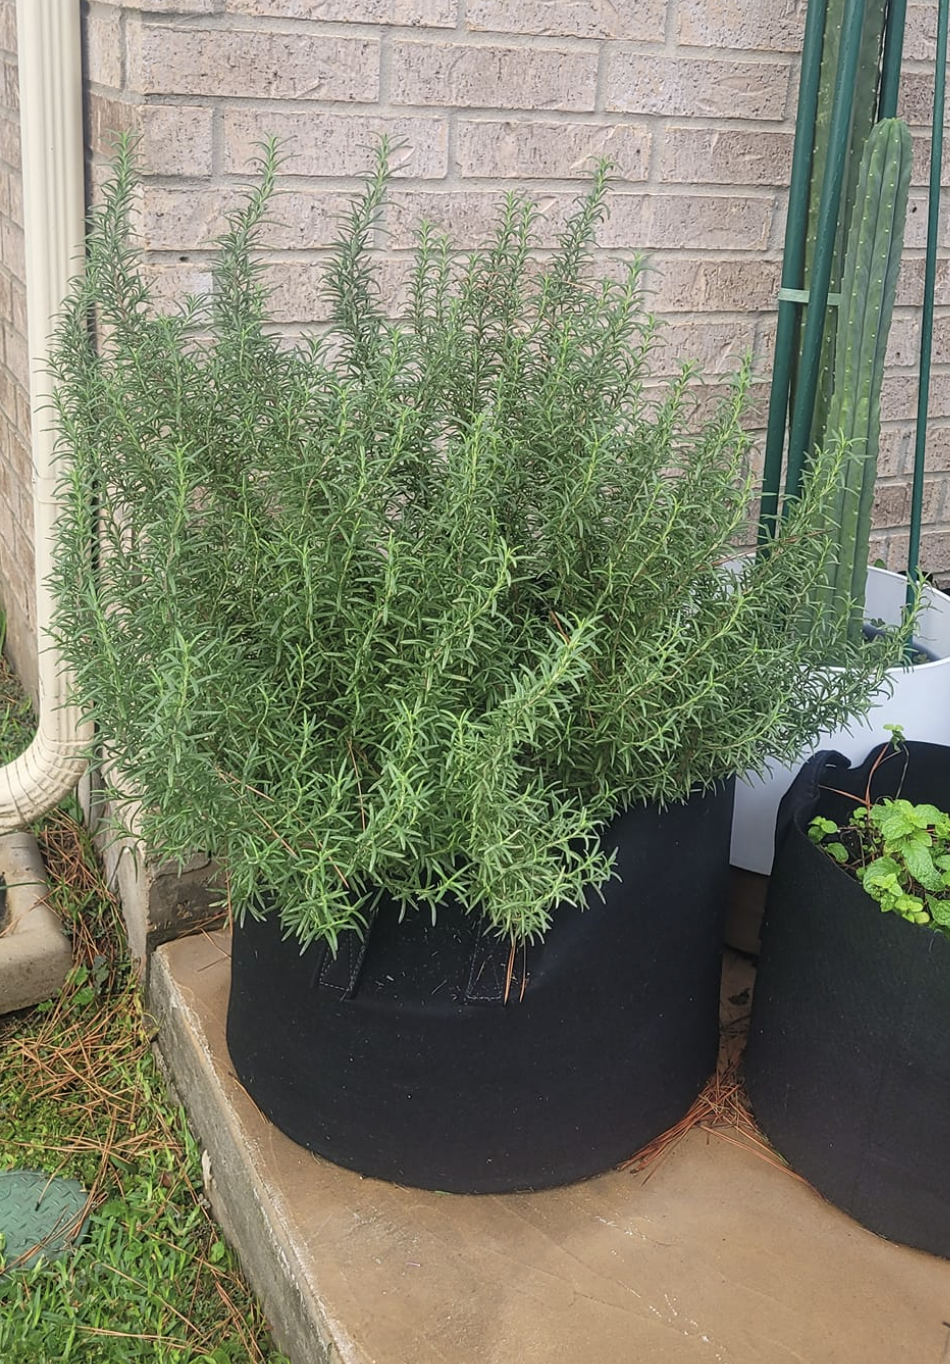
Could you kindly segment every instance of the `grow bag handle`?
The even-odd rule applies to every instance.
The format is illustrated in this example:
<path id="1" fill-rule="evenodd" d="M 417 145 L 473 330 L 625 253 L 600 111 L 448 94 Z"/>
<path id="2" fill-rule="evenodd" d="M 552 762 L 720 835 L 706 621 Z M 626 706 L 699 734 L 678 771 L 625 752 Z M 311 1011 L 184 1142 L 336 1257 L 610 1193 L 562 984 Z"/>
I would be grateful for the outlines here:
<path id="1" fill-rule="evenodd" d="M 355 931 L 347 932 L 340 938 L 336 955 L 326 945 L 317 980 L 320 987 L 335 993 L 341 998 L 352 998 L 356 991 L 369 943 L 370 935 L 377 915 L 374 909 L 368 917 L 365 932 L 361 935 Z"/>
<path id="2" fill-rule="evenodd" d="M 507 963 L 510 950 L 505 943 L 485 932 L 474 933 L 467 970 L 462 972 L 465 981 L 463 998 L 466 1004 L 504 1004 L 507 998 L 517 998 L 521 982 L 521 971 L 516 971 L 513 986 L 508 977 Z M 378 912 L 375 908 L 369 913 L 365 933 L 348 932 L 341 937 L 336 956 L 327 948 L 317 975 L 318 987 L 334 992 L 340 999 L 352 999 L 357 993 Z M 521 961 L 521 970 L 526 968 Z"/>
<path id="3" fill-rule="evenodd" d="M 818 801 L 827 770 L 850 770 L 851 764 L 848 758 L 836 750 L 820 750 L 811 756 L 799 771 L 780 803 L 776 822 L 775 849 L 777 854 L 793 823 L 803 825 L 811 815 Z"/>

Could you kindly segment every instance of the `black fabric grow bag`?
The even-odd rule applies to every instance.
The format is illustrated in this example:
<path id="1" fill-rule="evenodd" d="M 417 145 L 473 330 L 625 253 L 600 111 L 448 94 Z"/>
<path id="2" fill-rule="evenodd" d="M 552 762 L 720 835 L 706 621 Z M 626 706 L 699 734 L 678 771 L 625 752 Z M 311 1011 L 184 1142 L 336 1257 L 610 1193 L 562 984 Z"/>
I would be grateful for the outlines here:
<path id="1" fill-rule="evenodd" d="M 779 812 L 779 846 L 766 909 L 745 1066 L 746 1083 L 755 1116 L 774 1145 L 823 1195 L 880 1235 L 946 1257 L 950 1252 L 950 939 L 881 910 L 854 879 L 806 836 L 807 824 L 816 813 L 844 821 L 855 803 L 818 786 L 863 794 L 878 745 L 861 767 L 852 770 L 839 754 L 820 753 L 807 764 L 790 789 Z M 950 808 L 950 748 L 910 741 L 907 767 L 900 756 L 890 757 L 874 776 L 871 798 L 897 795 Z"/>
<path id="2" fill-rule="evenodd" d="M 732 788 L 666 810 L 632 809 L 611 824 L 604 843 L 618 848 L 617 868 L 622 878 L 605 886 L 606 904 L 593 895 L 588 910 L 561 909 L 543 944 L 518 953 L 507 1004 L 504 1000 L 508 945 L 482 933 L 479 922 L 452 904 L 443 905 L 434 928 L 426 915 L 409 915 L 400 925 L 392 902 L 382 902 L 364 947 L 353 934 L 334 962 L 321 944 L 301 953 L 295 940 L 283 941 L 276 914 L 234 928 L 228 1044 L 237 1075 L 262 1110 L 289 1137 L 337 1163 L 397 1183 L 456 1192 L 494 1192 L 536 1189 L 585 1178 L 613 1166 L 679 1119 L 701 1089 L 716 1062 L 723 903 L 727 884 Z"/>

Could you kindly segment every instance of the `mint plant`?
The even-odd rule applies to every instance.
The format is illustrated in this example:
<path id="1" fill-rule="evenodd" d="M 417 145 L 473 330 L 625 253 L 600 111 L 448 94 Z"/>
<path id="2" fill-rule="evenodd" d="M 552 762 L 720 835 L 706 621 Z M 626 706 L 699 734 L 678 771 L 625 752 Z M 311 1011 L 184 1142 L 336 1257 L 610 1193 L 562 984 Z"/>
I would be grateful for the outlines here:
<path id="1" fill-rule="evenodd" d="M 255 184 L 220 242 L 212 292 L 158 315 L 130 226 L 137 182 L 132 145 L 123 140 L 87 239 L 87 267 L 64 305 L 53 356 L 64 502 L 53 577 L 57 639 L 108 756 L 106 791 L 118 812 L 141 800 L 143 838 L 166 859 L 208 849 L 222 865 L 228 899 L 241 913 L 270 901 L 302 944 L 363 926 L 380 887 L 406 908 L 432 914 L 449 894 L 515 941 L 542 934 L 558 904 L 578 904 L 612 874 L 599 837 L 606 821 L 632 803 L 677 801 L 775 757 L 789 762 L 821 732 L 864 710 L 905 636 L 837 651 L 837 627 L 821 615 L 800 629 L 794 606 L 827 579 L 832 507 L 846 448 L 819 455 L 771 553 L 730 566 L 755 495 L 744 416 L 751 371 L 744 364 L 716 402 L 706 399 L 689 364 L 663 386 L 650 375 L 657 325 L 643 307 L 640 261 L 631 260 L 620 282 L 595 278 L 590 253 L 609 204 L 607 166 L 596 171 L 551 253 L 536 251 L 536 204 L 516 194 L 501 201 L 493 234 L 468 256 L 428 225 L 417 235 L 407 304 L 399 316 L 381 292 L 373 243 L 386 211 L 389 147 L 384 143 L 345 220 L 327 274 L 332 330 L 291 348 L 270 327 L 257 243 L 279 168 L 274 147 L 264 150 Z"/>
<path id="2" fill-rule="evenodd" d="M 870 801 L 870 778 L 865 796 L 856 805 L 847 824 L 840 826 L 827 817 L 817 816 L 809 823 L 808 836 L 857 880 L 884 912 L 893 912 L 915 924 L 928 925 L 950 937 L 950 814 L 929 803 L 915 803 L 900 797 Z M 885 746 L 871 770 L 876 770 L 889 748 Z M 896 731 L 892 741 L 899 752 L 900 730 L 891 726 Z"/>

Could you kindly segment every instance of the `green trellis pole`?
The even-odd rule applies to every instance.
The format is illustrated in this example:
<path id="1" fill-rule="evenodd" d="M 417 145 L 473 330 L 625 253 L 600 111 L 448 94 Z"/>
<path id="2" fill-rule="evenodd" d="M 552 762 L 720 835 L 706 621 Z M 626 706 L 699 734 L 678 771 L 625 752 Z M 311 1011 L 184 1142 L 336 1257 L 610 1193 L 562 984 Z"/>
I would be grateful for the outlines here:
<path id="1" fill-rule="evenodd" d="M 928 221 L 920 347 L 919 378 L 915 441 L 915 451 L 908 558 L 908 573 L 911 578 L 916 576 L 919 557 L 931 363 L 939 208 L 940 204 L 942 154 L 945 108 L 949 0 L 938 0 L 938 20 L 936 45 L 934 98 L 928 196 Z"/>
<path id="2" fill-rule="evenodd" d="M 776 528 L 790 390 L 798 337 L 802 299 L 794 297 L 803 290 L 810 170 L 819 92 L 821 58 L 828 0 L 814 0 L 807 9 L 801 64 L 801 75 L 789 192 L 781 284 L 779 295 L 774 365 L 770 394 L 758 539 L 761 544 L 773 536 Z"/>
<path id="3" fill-rule="evenodd" d="M 898 92 L 902 59 L 906 16 L 906 0 L 890 0 L 886 17 L 879 98 L 878 119 L 896 117 Z"/>

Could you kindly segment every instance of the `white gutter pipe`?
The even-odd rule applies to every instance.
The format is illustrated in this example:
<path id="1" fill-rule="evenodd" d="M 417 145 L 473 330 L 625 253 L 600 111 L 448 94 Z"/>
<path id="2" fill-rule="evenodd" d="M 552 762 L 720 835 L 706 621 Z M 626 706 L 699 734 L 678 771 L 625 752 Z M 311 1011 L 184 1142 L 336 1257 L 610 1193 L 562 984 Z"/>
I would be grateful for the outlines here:
<path id="1" fill-rule="evenodd" d="M 46 369 L 50 334 L 69 281 L 81 264 L 85 224 L 80 7 L 76 0 L 16 0 L 19 75 L 30 380 L 35 567 L 35 626 L 38 646 L 39 720 L 37 735 L 24 754 L 0 770 L 0 831 L 19 829 L 34 821 L 77 785 L 86 765 L 81 754 L 90 741 L 91 725 L 82 723 L 79 710 L 64 703 L 69 683 L 49 636 L 52 604 L 46 582 L 51 566 L 52 539 L 57 516 L 50 405 L 51 381 Z"/>

